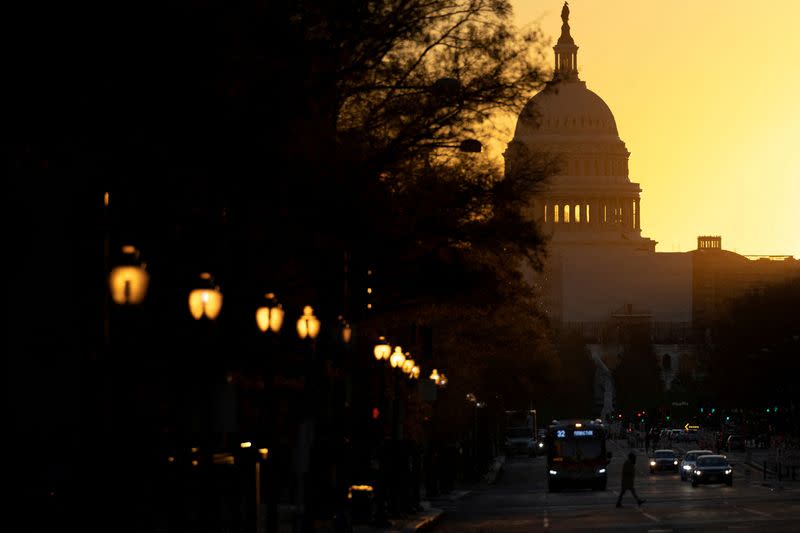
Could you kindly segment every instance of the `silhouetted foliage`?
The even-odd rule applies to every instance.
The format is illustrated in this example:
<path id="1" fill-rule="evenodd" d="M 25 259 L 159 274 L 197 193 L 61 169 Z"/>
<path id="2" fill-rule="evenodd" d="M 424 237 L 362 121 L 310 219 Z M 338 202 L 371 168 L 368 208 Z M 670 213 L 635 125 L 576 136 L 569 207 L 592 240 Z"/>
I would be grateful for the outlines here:
<path id="1" fill-rule="evenodd" d="M 594 383 L 596 367 L 584 338 L 576 332 L 568 331 L 563 333 L 557 347 L 557 353 L 555 367 L 552 375 L 548 376 L 546 384 L 537 390 L 538 404 L 541 411 L 548 413 L 548 418 L 585 418 L 594 415 Z"/>
<path id="2" fill-rule="evenodd" d="M 620 341 L 622 348 L 619 363 L 613 371 L 617 406 L 622 410 L 636 410 L 647 409 L 660 405 L 663 399 L 664 386 L 660 373 L 660 369 L 649 334 L 649 328 L 647 324 L 639 325 L 620 325 Z"/>
<path id="3" fill-rule="evenodd" d="M 164 428 L 211 427 L 206 403 L 222 375 L 242 386 L 265 386 L 247 373 L 262 364 L 264 346 L 254 327 L 252 312 L 265 292 L 274 291 L 287 310 L 283 350 L 273 362 L 288 381 L 305 351 L 291 330 L 303 304 L 313 305 L 325 328 L 346 313 L 362 343 L 357 366 L 363 365 L 370 334 L 380 327 L 423 321 L 438 328 L 435 355 L 451 375 L 466 352 L 464 387 L 505 387 L 521 391 L 540 380 L 542 335 L 531 294 L 518 273 L 523 263 L 538 265 L 543 243 L 536 227 L 521 215 L 528 199 L 552 165 L 542 157 L 526 170 L 504 174 L 481 154 L 464 154 L 452 148 L 468 137 L 487 143 L 502 134 L 491 122 L 495 112 L 518 110 L 541 83 L 539 36 L 511 28 L 509 3 L 501 0 L 305 1 L 243 3 L 183 1 L 158 4 L 63 5 L 19 17 L 23 35 L 12 117 L 7 123 L 20 139 L 11 148 L 18 221 L 29 222 L 41 248 L 35 259 L 49 265 L 44 246 L 55 238 L 71 282 L 71 312 L 59 330 L 76 347 L 73 367 L 95 367 L 103 348 L 104 232 L 109 230 L 111 250 L 129 242 L 139 247 L 151 273 L 151 286 L 135 336 L 138 357 L 112 361 L 119 371 L 116 392 L 133 397 L 139 386 L 159 398 L 137 421 L 141 441 L 162 434 Z M 198 272 L 212 272 L 226 297 L 209 343 L 186 312 L 186 296 Z M 101 383 L 88 371 L 79 376 L 97 390 L 75 401 L 87 409 L 86 426 L 103 419 Z M 289 434 L 299 418 L 286 391 L 276 425 Z M 24 338 L 26 347 L 69 367 L 66 358 Z M 333 359 L 342 355 L 326 349 L 332 334 L 319 338 L 320 354 Z M 41 301 L 26 306 L 26 316 L 39 316 Z M 20 286 L 50 283 L 26 274 Z M 133 428 L 121 417 L 114 421 L 123 434 Z M 366 287 L 373 288 L 371 313 L 366 313 Z M 469 342 L 455 331 L 476 331 Z M 110 207 L 103 209 L 103 193 L 110 192 Z M 151 404 L 130 401 L 132 411 Z M 47 217 L 35 217 L 36 209 L 48 209 Z M 35 407 L 22 417 L 35 420 Z M 151 389 L 142 376 L 159 382 Z M 137 372 L 122 368 L 136 361 Z"/>
<path id="4" fill-rule="evenodd" d="M 504 134 L 492 121 L 498 111 L 517 112 L 541 83 L 542 36 L 512 28 L 509 2 L 492 0 L 376 1 L 365 2 L 292 1 L 251 3 L 181 2 L 157 6 L 105 6 L 89 18 L 77 10 L 41 20 L 31 31 L 26 61 L 37 66 L 20 79 L 23 84 L 20 152 L 32 149 L 51 164 L 36 180 L 71 182 L 78 227 L 86 239 L 98 239 L 102 192 L 111 191 L 112 247 L 128 240 L 139 246 L 155 277 L 183 287 L 197 271 L 210 270 L 228 291 L 229 302 L 246 299 L 246 291 L 276 290 L 288 306 L 313 302 L 320 313 L 335 316 L 343 311 L 343 254 L 350 256 L 350 287 L 363 288 L 368 268 L 376 274 L 375 311 L 412 302 L 449 302 L 490 308 L 522 288 L 517 271 L 521 261 L 540 263 L 541 236 L 520 214 L 536 185 L 553 167 L 544 159 L 506 177 L 481 154 L 463 154 L 452 148 L 468 137 L 487 142 Z M 360 293 L 349 296 L 350 314 L 363 309 Z M 181 295 L 156 307 L 178 306 Z M 116 23 L 93 24 L 98 18 Z"/>
<path id="5" fill-rule="evenodd" d="M 800 321 L 797 314 L 797 305 L 800 300 L 800 278 L 783 283 L 769 286 L 732 301 L 722 318 L 713 326 L 711 336 L 711 347 L 704 386 L 718 399 L 721 405 L 731 407 L 757 407 L 777 405 L 797 405 L 799 399 L 796 378 L 800 369 Z"/>

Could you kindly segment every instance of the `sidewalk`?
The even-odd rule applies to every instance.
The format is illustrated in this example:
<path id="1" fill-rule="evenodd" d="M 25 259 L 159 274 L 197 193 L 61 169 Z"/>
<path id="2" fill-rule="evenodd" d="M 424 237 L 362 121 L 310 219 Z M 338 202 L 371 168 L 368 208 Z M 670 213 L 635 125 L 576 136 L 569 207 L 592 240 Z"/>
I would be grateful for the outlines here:
<path id="1" fill-rule="evenodd" d="M 429 500 L 424 500 L 420 503 L 424 510 L 403 520 L 389 520 L 391 525 L 383 528 L 370 525 L 357 525 L 353 527 L 353 533 L 406 533 L 431 529 L 444 517 L 445 511 L 441 507 L 461 499 L 471 493 L 473 488 L 478 485 L 488 485 L 495 484 L 502 471 L 506 459 L 504 455 L 495 458 L 481 481 L 458 486 L 449 492 L 441 494 Z"/>
<path id="2" fill-rule="evenodd" d="M 444 516 L 444 510 L 431 507 L 430 502 L 424 501 L 421 504 L 424 510 L 413 516 L 403 520 L 389 520 L 391 525 L 383 528 L 370 525 L 357 525 L 353 527 L 353 533 L 404 533 L 418 531 L 423 531 L 433 527 Z"/>

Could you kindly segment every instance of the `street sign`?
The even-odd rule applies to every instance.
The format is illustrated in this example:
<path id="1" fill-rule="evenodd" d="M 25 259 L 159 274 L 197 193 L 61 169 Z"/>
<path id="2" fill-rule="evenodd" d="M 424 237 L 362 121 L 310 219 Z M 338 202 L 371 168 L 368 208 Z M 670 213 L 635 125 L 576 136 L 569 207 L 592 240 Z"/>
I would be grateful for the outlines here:
<path id="1" fill-rule="evenodd" d="M 692 425 L 688 423 L 684 426 L 685 431 L 686 430 L 697 430 L 699 429 L 699 425 Z"/>

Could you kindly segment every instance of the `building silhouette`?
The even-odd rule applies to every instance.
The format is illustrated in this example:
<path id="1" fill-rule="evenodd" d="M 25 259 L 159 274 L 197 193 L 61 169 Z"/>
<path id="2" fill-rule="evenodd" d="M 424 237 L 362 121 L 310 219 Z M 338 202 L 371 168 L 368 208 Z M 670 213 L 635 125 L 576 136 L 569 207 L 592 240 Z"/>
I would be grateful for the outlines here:
<path id="1" fill-rule="evenodd" d="M 630 154 L 619 135 L 614 115 L 606 103 L 579 78 L 578 47 L 569 30 L 569 6 L 563 4 L 561 33 L 555 46 L 554 76 L 544 89 L 530 99 L 519 116 L 513 138 L 504 154 L 507 172 L 523 164 L 530 155 L 546 153 L 554 157 L 559 171 L 546 182 L 529 207 L 529 216 L 539 224 L 547 238 L 548 257 L 542 272 L 526 271 L 527 278 L 539 291 L 544 310 L 558 330 L 578 330 L 587 340 L 597 363 L 613 367 L 619 347 L 618 330 L 633 324 L 648 327 L 666 387 L 681 370 L 694 374 L 707 330 L 731 299 L 800 274 L 800 261 L 790 256 L 748 257 L 722 249 L 721 237 L 698 237 L 698 249 L 686 252 L 656 252 L 656 242 L 642 234 L 640 184 L 630 179 L 628 163 Z"/>

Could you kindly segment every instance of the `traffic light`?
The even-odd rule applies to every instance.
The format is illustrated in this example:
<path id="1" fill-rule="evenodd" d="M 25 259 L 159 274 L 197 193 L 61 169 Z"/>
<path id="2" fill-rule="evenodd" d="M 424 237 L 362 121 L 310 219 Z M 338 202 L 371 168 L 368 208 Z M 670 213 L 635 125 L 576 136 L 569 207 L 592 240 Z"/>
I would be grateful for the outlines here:
<path id="1" fill-rule="evenodd" d="M 666 415 L 666 421 L 670 421 L 671 418 L 670 415 Z"/>
<path id="2" fill-rule="evenodd" d="M 711 413 L 715 413 L 715 408 L 712 407 L 711 409 Z"/>

